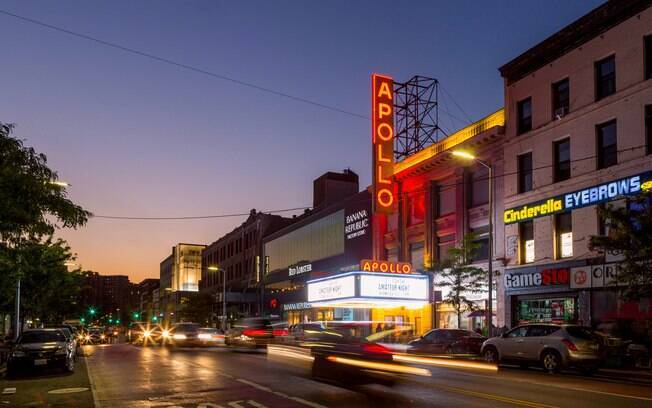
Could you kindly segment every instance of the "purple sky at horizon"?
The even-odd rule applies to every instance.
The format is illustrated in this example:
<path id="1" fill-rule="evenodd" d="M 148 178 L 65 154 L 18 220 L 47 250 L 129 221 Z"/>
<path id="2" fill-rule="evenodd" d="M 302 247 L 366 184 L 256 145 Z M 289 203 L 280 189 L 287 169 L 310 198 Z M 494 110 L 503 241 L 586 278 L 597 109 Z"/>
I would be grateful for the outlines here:
<path id="1" fill-rule="evenodd" d="M 69 195 L 74 201 L 96 214 L 149 217 L 211 215 L 307 206 L 312 204 L 312 180 L 326 171 L 350 168 L 360 175 L 362 188 L 371 181 L 370 125 L 367 120 L 291 100 L 125 52 L 0 14 L 0 43 L 4 52 L 0 122 L 16 123 L 15 135 L 44 154 L 63 180 L 70 182 Z M 435 77 L 475 121 L 503 106 L 503 86 L 498 67 L 603 2 L 597 0 L 569 1 L 419 2 L 408 5 L 389 1 L 333 2 L 254 2 L 66 1 L 60 2 L 3 0 L 0 9 L 200 68 L 363 115 L 370 114 L 370 73 L 381 72 L 403 81 L 416 74 Z M 106 274 L 128 274 L 133 281 L 158 276 L 159 264 L 177 242 L 210 243 L 241 223 L 246 217 L 220 219 L 172 221 L 141 221 L 92 219 L 82 228 L 57 233 L 69 242 L 83 268 Z M 440 114 L 443 126 L 451 131 L 465 125 L 443 112 L 465 116 L 445 94 Z"/>

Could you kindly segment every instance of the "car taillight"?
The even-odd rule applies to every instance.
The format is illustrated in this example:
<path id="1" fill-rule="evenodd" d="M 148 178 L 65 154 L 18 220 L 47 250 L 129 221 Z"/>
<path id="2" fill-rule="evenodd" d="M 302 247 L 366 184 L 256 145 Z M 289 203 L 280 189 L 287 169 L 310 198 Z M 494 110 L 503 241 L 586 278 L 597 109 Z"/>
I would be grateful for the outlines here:
<path id="1" fill-rule="evenodd" d="M 362 345 L 362 349 L 364 353 L 375 354 L 391 354 L 391 351 L 387 348 L 381 345 L 372 343 L 370 344 L 364 344 Z"/>
<path id="2" fill-rule="evenodd" d="M 276 336 L 287 336 L 288 334 L 288 329 L 274 329 L 273 331 L 273 335 Z"/>
<path id="3" fill-rule="evenodd" d="M 242 333 L 243 335 L 251 337 L 259 336 L 263 336 L 267 334 L 267 331 L 266 331 L 262 329 L 244 329 Z"/>
<path id="4" fill-rule="evenodd" d="M 567 348 L 572 351 L 576 351 L 578 350 L 574 343 L 566 339 L 563 339 L 561 340 L 564 345 L 566 345 Z"/>

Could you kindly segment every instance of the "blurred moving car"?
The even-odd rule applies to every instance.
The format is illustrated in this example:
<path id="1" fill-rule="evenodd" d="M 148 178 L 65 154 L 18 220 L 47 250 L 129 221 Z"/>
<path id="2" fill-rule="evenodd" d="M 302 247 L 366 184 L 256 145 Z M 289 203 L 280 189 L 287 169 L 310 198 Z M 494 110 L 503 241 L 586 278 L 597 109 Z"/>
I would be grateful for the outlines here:
<path id="1" fill-rule="evenodd" d="M 153 345 L 161 341 L 162 334 L 160 327 L 155 325 L 153 326 L 145 322 L 134 322 L 130 324 L 127 334 L 127 339 L 131 344 L 140 345 Z"/>
<path id="2" fill-rule="evenodd" d="M 199 328 L 197 337 L 200 345 L 206 346 L 223 345 L 225 337 L 224 333 L 220 329 L 212 328 Z"/>
<path id="3" fill-rule="evenodd" d="M 174 324 L 170 329 L 161 329 L 161 341 L 163 345 L 186 346 L 198 345 L 200 344 L 198 336 L 200 327 L 199 324 L 188 322 Z"/>
<path id="4" fill-rule="evenodd" d="M 103 344 L 108 343 L 108 338 L 105 333 L 106 331 L 104 327 L 88 327 L 87 334 L 91 338 L 87 339 L 87 344 Z"/>
<path id="5" fill-rule="evenodd" d="M 226 333 L 225 338 L 225 345 L 233 347 L 238 347 L 250 349 L 264 348 L 270 343 L 273 338 L 273 330 L 271 322 L 267 319 L 263 318 L 244 318 L 236 321 Z"/>
<path id="6" fill-rule="evenodd" d="M 408 353 L 429 354 L 440 354 L 444 353 L 449 354 L 457 353 L 480 354 L 482 344 L 488 339 L 475 332 L 469 330 L 455 329 L 434 329 L 429 331 L 419 338 L 409 342 Z"/>
<path id="7" fill-rule="evenodd" d="M 21 369 L 40 368 L 61 368 L 68 372 L 73 372 L 75 365 L 74 348 L 72 343 L 60 329 L 33 329 L 24 331 L 13 345 L 7 364 L 7 375 L 12 376 Z"/>
<path id="8" fill-rule="evenodd" d="M 600 339 L 591 329 L 577 325 L 539 324 L 529 324 L 516 327 L 499 337 L 495 337 L 485 341 L 482 347 L 482 354 L 489 363 L 498 363 L 511 361 L 526 366 L 531 363 L 538 363 L 547 371 L 553 373 L 567 367 L 578 367 L 587 374 L 598 369 L 601 361 Z"/>

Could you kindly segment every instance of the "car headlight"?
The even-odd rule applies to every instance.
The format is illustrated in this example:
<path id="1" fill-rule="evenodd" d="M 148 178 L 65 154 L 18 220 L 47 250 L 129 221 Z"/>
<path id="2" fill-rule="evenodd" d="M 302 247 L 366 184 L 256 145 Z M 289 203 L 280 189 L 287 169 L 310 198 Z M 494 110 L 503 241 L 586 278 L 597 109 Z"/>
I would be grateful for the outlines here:
<path id="1" fill-rule="evenodd" d="M 165 339 L 166 338 L 170 337 L 170 333 L 169 330 L 164 330 L 162 331 L 162 335 Z"/>
<path id="2" fill-rule="evenodd" d="M 25 357 L 26 355 L 26 353 L 24 351 L 20 350 L 14 350 L 12 354 L 12 357 Z"/>
<path id="3" fill-rule="evenodd" d="M 106 336 L 103 334 L 99 337 L 102 339 L 105 339 Z"/>
<path id="4" fill-rule="evenodd" d="M 146 329 L 143 333 L 143 336 L 146 337 L 146 338 L 151 336 L 151 331 L 147 330 Z"/>
<path id="5" fill-rule="evenodd" d="M 210 334 L 206 333 L 202 333 L 198 335 L 198 338 L 204 340 L 209 340 L 213 337 Z"/>
<path id="6" fill-rule="evenodd" d="M 184 340 L 188 337 L 184 334 L 174 334 L 173 337 L 174 340 Z"/>
<path id="7" fill-rule="evenodd" d="M 91 340 L 91 336 L 90 335 L 86 335 L 84 339 L 87 341 L 90 341 Z"/>

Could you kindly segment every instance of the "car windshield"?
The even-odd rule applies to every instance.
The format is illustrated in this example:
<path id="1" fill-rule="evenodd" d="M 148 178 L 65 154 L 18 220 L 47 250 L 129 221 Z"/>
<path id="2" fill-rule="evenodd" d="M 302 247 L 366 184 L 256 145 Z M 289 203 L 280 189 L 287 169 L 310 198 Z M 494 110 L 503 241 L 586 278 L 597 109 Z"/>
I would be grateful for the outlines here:
<path id="1" fill-rule="evenodd" d="M 32 332 L 26 332 L 22 334 L 18 343 L 23 344 L 36 343 L 55 342 L 59 342 L 66 341 L 62 333 L 58 331 L 34 331 Z"/>
<path id="2" fill-rule="evenodd" d="M 565 329 L 571 336 L 579 339 L 588 340 L 595 340 L 596 336 L 591 330 L 584 327 L 578 326 L 567 326 Z"/>
<path id="3" fill-rule="evenodd" d="M 208 334 L 218 333 L 218 330 L 214 328 L 200 328 L 199 331 L 201 333 L 210 333 Z"/>

